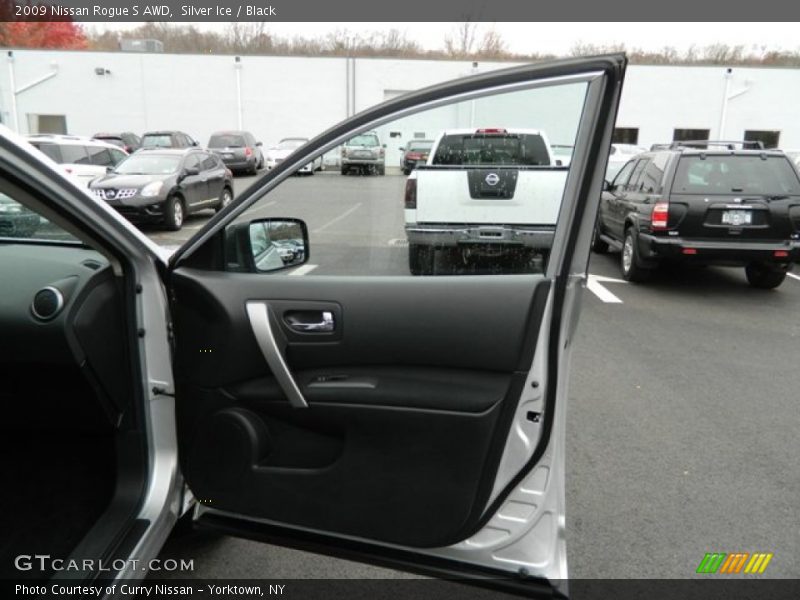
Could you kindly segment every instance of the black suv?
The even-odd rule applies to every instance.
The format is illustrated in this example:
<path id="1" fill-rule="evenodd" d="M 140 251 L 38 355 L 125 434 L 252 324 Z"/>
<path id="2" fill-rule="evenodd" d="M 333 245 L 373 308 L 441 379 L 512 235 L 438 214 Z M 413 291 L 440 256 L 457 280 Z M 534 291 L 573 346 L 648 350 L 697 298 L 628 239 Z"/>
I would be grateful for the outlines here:
<path id="1" fill-rule="evenodd" d="M 764 150 L 760 142 L 719 142 L 699 141 L 657 145 L 627 162 L 611 183 L 605 182 L 592 244 L 594 252 L 603 253 L 611 247 L 621 251 L 621 271 L 627 281 L 644 282 L 659 263 L 666 261 L 745 267 L 748 283 L 757 288 L 773 288 L 782 284 L 788 270 L 800 257 L 800 179 L 794 165 L 781 150 Z"/>

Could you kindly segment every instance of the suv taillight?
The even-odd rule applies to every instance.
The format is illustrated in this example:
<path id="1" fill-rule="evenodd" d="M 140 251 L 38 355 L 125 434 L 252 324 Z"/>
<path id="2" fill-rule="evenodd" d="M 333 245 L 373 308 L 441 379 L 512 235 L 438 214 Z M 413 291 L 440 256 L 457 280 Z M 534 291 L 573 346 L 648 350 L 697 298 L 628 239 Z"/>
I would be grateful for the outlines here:
<path id="1" fill-rule="evenodd" d="M 250 157 L 251 156 L 253 152 L 251 148 L 249 147 L 245 147 L 245 155 L 246 157 Z"/>
<path id="2" fill-rule="evenodd" d="M 651 218 L 651 231 L 662 231 L 668 229 L 669 203 L 665 201 L 658 201 L 653 208 Z"/>
<path id="3" fill-rule="evenodd" d="M 417 209 L 417 179 L 413 178 L 406 181 L 405 192 L 405 209 Z"/>

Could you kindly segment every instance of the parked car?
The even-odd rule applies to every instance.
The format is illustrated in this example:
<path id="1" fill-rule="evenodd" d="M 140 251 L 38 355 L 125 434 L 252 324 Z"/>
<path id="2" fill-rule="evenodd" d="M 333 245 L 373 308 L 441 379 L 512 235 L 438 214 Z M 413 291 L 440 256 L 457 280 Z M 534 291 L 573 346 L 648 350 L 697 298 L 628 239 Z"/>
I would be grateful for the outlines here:
<path id="1" fill-rule="evenodd" d="M 97 133 L 92 136 L 92 139 L 103 141 L 120 147 L 129 154 L 134 152 L 141 147 L 141 138 L 137 135 L 131 132 L 123 132 L 119 133 Z"/>
<path id="2" fill-rule="evenodd" d="M 308 138 L 296 137 L 298 138 L 283 138 L 277 145 L 272 147 L 267 151 L 266 160 L 266 165 L 268 169 L 272 169 L 282 162 L 291 154 L 296 150 L 308 142 Z M 299 170 L 299 173 L 313 175 L 314 172 L 324 170 L 323 157 L 319 156 Z"/>
<path id="3" fill-rule="evenodd" d="M 647 151 L 645 147 L 632 144 L 611 144 L 606 175 L 606 180 L 611 180 L 624 165 L 634 156 Z"/>
<path id="4" fill-rule="evenodd" d="M 411 112 L 460 100 L 466 88 L 485 99 L 544 84 L 550 87 L 585 80 L 591 87 L 577 113 L 580 161 L 572 164 L 553 251 L 560 258 L 547 273 L 533 277 L 282 277 L 280 269 L 296 267 L 270 255 L 275 240 L 304 240 L 303 262 L 312 257 L 307 224 L 292 217 L 266 217 L 258 209 L 272 191 L 263 186 L 215 218 L 167 259 L 158 247 L 102 202 L 90 202 L 12 132 L 0 125 L 0 188 L 26 207 L 56 215 L 67 239 L 38 244 L 19 239 L 3 247 L 0 364 L 3 375 L 3 431 L 4 492 L 14 512 L 5 516 L 0 567 L 5 578 L 39 583 L 58 577 L 55 593 L 96 595 L 157 573 L 156 559 L 179 517 L 196 527 L 488 587 L 528 597 L 563 597 L 567 592 L 565 470 L 569 367 L 581 305 L 580 282 L 587 270 L 589 239 L 608 149 L 595 143 L 611 135 L 627 62 L 624 54 L 524 65 L 440 84 L 373 107 L 319 135 L 317 148 L 357 135 L 364 123 L 406 118 Z M 219 159 L 200 150 L 140 150 L 119 166 L 119 177 L 155 170 L 153 183 L 144 179 L 105 189 L 153 190 L 155 198 L 187 159 L 203 154 L 221 168 Z M 281 212 L 303 210 L 289 202 L 279 202 Z M 194 590 L 165 584 L 164 594 Z M 324 234 L 319 251 L 329 253 L 330 237 Z M 311 162 L 313 152 L 301 150 L 297 160 Z"/>
<path id="5" fill-rule="evenodd" d="M 92 182 L 90 188 L 97 198 L 103 200 L 133 222 L 162 222 L 167 229 L 178 230 L 182 227 L 186 216 L 200 210 L 212 208 L 218 211 L 226 207 L 233 198 L 232 172 L 226 168 L 219 157 L 206 151 L 191 149 L 142 149 L 118 165 L 114 171 Z"/>
<path id="6" fill-rule="evenodd" d="M 12 199 L 4 193 L 0 193 L 0 238 L 30 238 L 35 234 L 40 224 L 40 219 L 39 215 L 22 205 Z"/>
<path id="7" fill-rule="evenodd" d="M 355 170 L 365 174 L 372 174 L 385 175 L 385 146 L 381 144 L 376 132 L 365 132 L 350 139 L 341 147 L 341 174 L 345 175 Z"/>
<path id="8" fill-rule="evenodd" d="M 178 131 L 151 131 L 144 134 L 141 139 L 141 148 L 145 149 L 160 148 L 182 148 L 197 147 L 199 143 L 186 133 Z"/>
<path id="9" fill-rule="evenodd" d="M 36 134 L 28 136 L 29 143 L 56 162 L 60 164 L 65 174 L 81 185 L 86 186 L 94 179 L 103 175 L 127 158 L 128 154 L 123 150 L 115 145 L 98 140 L 94 140 L 77 136 Z"/>
<path id="10" fill-rule="evenodd" d="M 514 254 L 547 255 L 551 246 L 563 190 L 568 171 L 555 166 L 546 134 L 534 129 L 475 128 L 442 131 L 437 138 L 425 164 L 417 166 L 406 181 L 405 198 L 405 229 L 408 242 L 410 272 L 415 275 L 432 274 L 436 250 L 455 250 L 465 262 L 470 256 Z"/>
<path id="11" fill-rule="evenodd" d="M 732 147 L 729 142 L 719 143 L 705 141 L 696 144 L 684 142 L 667 145 L 659 150 L 645 152 L 628 160 L 602 194 L 592 249 L 601 253 L 613 248 L 621 252 L 621 268 L 624 279 L 631 281 L 646 281 L 657 265 L 666 261 L 690 264 L 744 266 L 749 284 L 759 288 L 774 288 L 781 284 L 793 263 L 800 259 L 800 181 L 797 170 L 782 151 Z"/>
<path id="12" fill-rule="evenodd" d="M 405 175 L 409 175 L 412 170 L 419 164 L 424 164 L 427 160 L 430 151 L 434 143 L 434 140 L 412 140 L 406 146 L 399 149 L 403 153 L 400 166 Z"/>
<path id="13" fill-rule="evenodd" d="M 256 140 L 253 134 L 247 131 L 220 131 L 211 135 L 208 144 L 208 150 L 219 156 L 227 167 L 234 172 L 246 172 L 253 175 L 260 169 L 264 167 L 265 162 L 262 150 L 262 142 Z"/>

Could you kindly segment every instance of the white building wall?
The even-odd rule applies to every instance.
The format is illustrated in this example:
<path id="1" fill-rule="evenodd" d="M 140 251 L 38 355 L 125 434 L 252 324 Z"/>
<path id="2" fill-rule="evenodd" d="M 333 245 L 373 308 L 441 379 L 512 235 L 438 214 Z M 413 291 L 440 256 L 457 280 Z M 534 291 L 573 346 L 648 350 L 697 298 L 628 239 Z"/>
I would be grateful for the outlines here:
<path id="1" fill-rule="evenodd" d="M 27 114 L 64 114 L 70 133 L 88 135 L 102 130 L 142 132 L 151 129 L 181 129 L 205 143 L 214 130 L 238 127 L 236 72 L 234 56 L 190 55 L 14 50 L 14 70 L 17 88 L 28 85 L 57 68 L 57 75 L 19 94 L 17 103 L 21 133 L 28 133 Z M 287 136 L 312 136 L 346 118 L 350 102 L 357 112 L 395 95 L 472 73 L 472 62 L 386 59 L 350 59 L 355 66 L 350 82 L 346 58 L 273 57 L 241 57 L 242 125 L 268 146 Z M 717 139 L 725 85 L 725 67 L 636 66 L 628 70 L 617 126 L 638 128 L 640 145 L 671 141 L 674 128 L 711 129 L 711 137 Z M 800 121 L 797 117 L 796 98 L 800 97 L 800 69 L 734 68 L 730 79 L 728 108 L 724 138 L 742 139 L 745 129 L 781 131 L 781 147 L 800 147 Z M 13 128 L 9 60 L 3 54 L 0 58 L 0 118 Z M 479 63 L 477 71 L 508 67 L 510 63 Z M 94 74 L 99 66 L 112 72 L 106 76 Z"/>

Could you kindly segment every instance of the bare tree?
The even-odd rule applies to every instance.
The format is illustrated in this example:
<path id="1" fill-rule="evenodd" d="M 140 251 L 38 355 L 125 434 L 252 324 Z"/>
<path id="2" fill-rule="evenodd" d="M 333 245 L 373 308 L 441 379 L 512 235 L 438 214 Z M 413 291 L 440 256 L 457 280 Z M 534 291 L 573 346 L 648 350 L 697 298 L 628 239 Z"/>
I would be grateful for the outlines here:
<path id="1" fill-rule="evenodd" d="M 463 58 L 471 56 L 473 52 L 477 30 L 477 24 L 467 21 L 458 26 L 454 34 L 450 34 L 445 37 L 445 53 L 449 56 L 455 58 Z"/>

